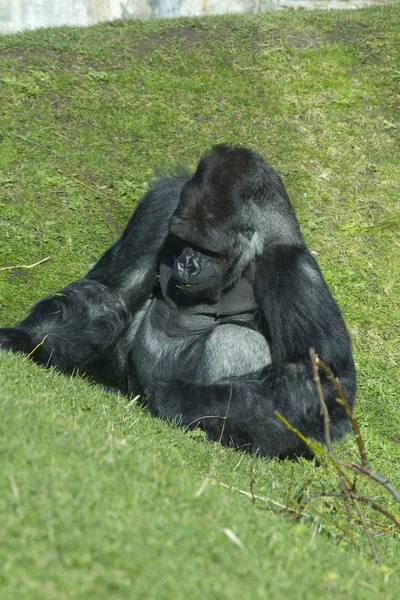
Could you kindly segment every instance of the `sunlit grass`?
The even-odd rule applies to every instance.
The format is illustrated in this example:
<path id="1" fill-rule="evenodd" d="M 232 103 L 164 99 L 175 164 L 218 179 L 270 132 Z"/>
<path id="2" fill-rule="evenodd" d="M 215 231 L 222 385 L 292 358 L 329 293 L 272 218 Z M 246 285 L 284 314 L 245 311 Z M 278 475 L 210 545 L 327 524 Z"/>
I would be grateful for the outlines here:
<path id="1" fill-rule="evenodd" d="M 400 488 L 399 323 L 400 278 L 399 135 L 399 4 L 389 7 L 347 12 L 304 12 L 167 21 L 110 23 L 89 28 L 48 29 L 0 37 L 0 270 L 0 287 L 0 321 L 3 326 L 18 321 L 34 301 L 84 274 L 120 233 L 156 169 L 174 170 L 180 163 L 192 169 L 203 151 L 222 141 L 246 145 L 261 153 L 280 172 L 295 206 L 304 233 L 342 309 L 353 340 L 359 383 L 357 414 L 373 465 Z M 77 378 L 66 378 L 5 354 L 0 357 L 2 492 L 0 496 L 2 587 L 6 598 L 303 598 L 397 598 L 399 586 L 399 540 L 374 533 L 384 569 L 373 569 L 368 544 L 355 525 L 355 547 L 319 514 L 339 523 L 346 517 L 327 501 L 299 523 L 273 513 L 269 505 L 220 486 L 218 482 L 249 492 L 252 477 L 256 494 L 285 505 L 288 489 L 295 490 L 323 467 L 312 461 L 259 460 L 210 443 L 196 433 L 189 434 L 150 417 L 143 409 Z M 357 455 L 356 443 L 351 436 L 335 448 L 346 460 Z M 323 488 L 336 485 L 336 477 L 328 471 L 317 478 Z M 50 256 L 49 260 L 29 269 L 23 268 Z M 234 542 L 225 530 L 231 530 L 243 546 Z"/>

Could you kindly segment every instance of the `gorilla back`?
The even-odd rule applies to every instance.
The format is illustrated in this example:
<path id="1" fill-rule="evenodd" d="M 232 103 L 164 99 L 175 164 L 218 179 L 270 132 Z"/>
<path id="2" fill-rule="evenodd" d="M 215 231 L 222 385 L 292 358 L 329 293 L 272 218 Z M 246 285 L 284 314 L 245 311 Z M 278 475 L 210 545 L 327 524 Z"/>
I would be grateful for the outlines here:
<path id="1" fill-rule="evenodd" d="M 34 361 L 66 371 L 79 369 L 98 379 L 100 372 L 125 394 L 144 394 L 151 413 L 189 427 L 203 427 L 209 438 L 266 455 L 284 455 L 303 451 L 296 435 L 288 430 L 274 414 L 277 410 L 305 435 L 323 441 L 324 429 L 309 359 L 309 349 L 313 346 L 339 379 L 351 405 L 354 401 L 356 385 L 350 341 L 342 316 L 301 234 L 289 197 L 278 174 L 258 155 L 248 149 L 221 145 L 202 157 L 194 174 L 161 177 L 142 199 L 120 239 L 101 257 L 96 266 L 82 279 L 39 301 L 19 326 L 0 329 L 1 348 L 30 354 Z M 325 399 L 330 412 L 332 437 L 341 437 L 348 429 L 347 417 L 328 381 L 321 375 Z"/>

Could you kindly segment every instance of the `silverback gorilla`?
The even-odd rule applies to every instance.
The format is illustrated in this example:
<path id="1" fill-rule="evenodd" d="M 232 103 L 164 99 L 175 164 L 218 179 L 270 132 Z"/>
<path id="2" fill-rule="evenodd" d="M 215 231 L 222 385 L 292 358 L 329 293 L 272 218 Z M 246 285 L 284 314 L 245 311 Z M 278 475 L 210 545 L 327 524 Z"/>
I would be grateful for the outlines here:
<path id="1" fill-rule="evenodd" d="M 86 276 L 38 302 L 18 326 L 0 329 L 0 348 L 31 354 L 34 361 L 67 372 L 77 369 L 112 385 L 128 395 L 146 395 L 151 413 L 186 427 L 202 427 L 210 439 L 270 456 L 282 456 L 303 451 L 298 438 L 274 415 L 277 410 L 304 435 L 324 441 L 323 425 L 308 352 L 312 346 L 339 378 L 350 403 L 354 403 L 356 384 L 350 341 L 342 316 L 301 234 L 293 208 L 280 177 L 260 156 L 245 148 L 220 145 L 202 157 L 194 174 L 161 177 L 142 199 L 122 236 L 102 257 Z M 329 382 L 320 375 L 331 420 L 332 436 L 338 438 L 348 430 L 348 420 Z"/>

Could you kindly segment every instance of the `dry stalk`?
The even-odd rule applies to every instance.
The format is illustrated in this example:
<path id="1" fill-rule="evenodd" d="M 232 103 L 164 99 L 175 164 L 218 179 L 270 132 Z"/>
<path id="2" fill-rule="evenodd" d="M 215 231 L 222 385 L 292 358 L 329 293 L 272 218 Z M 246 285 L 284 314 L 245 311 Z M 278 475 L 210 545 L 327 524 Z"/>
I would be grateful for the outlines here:
<path id="1" fill-rule="evenodd" d="M 318 454 L 328 459 L 333 465 L 339 477 L 339 491 L 325 491 L 314 493 L 310 493 L 303 499 L 304 490 L 309 490 L 314 478 L 310 478 L 301 488 L 299 492 L 291 499 L 291 505 L 303 511 L 310 501 L 317 498 L 338 498 L 343 500 L 347 518 L 347 526 L 344 528 L 335 523 L 333 524 L 349 536 L 348 528 L 352 520 L 361 524 L 367 537 L 373 555 L 376 563 L 380 565 L 380 559 L 371 532 L 369 524 L 362 509 L 363 504 L 382 514 L 396 525 L 400 527 L 400 518 L 372 499 L 359 492 L 356 488 L 357 475 L 362 475 L 384 487 L 400 505 L 400 494 L 384 475 L 374 472 L 370 465 L 364 441 L 355 415 L 344 393 L 338 378 L 334 377 L 332 371 L 318 356 L 313 348 L 310 348 L 310 355 L 313 371 L 313 376 L 324 424 L 324 435 L 327 449 L 325 450 L 308 438 L 294 427 L 279 413 L 275 413 L 285 425 Z M 354 462 L 350 463 L 337 458 L 333 450 L 329 412 L 324 397 L 319 372 L 319 368 L 323 371 L 326 377 L 335 389 L 337 396 L 337 402 L 343 406 L 351 423 L 358 446 L 361 464 Z M 394 533 L 379 523 L 379 530 Z M 346 472 L 350 471 L 356 474 L 353 481 Z M 350 505 L 354 506 L 356 514 L 352 514 Z M 371 526 L 376 526 L 376 522 L 372 522 Z"/>
<path id="2" fill-rule="evenodd" d="M 353 430 L 359 449 L 360 456 L 364 467 L 369 467 L 369 463 L 365 446 L 358 424 L 353 411 L 342 389 L 338 378 L 335 378 L 332 371 L 315 353 L 314 349 L 310 349 L 310 354 L 315 357 L 316 366 L 323 370 L 328 380 L 333 386 L 338 396 L 337 402 L 343 405 L 350 420 Z"/>
<path id="3" fill-rule="evenodd" d="M 59 168 L 58 167 L 57 171 L 67 177 L 68 177 L 75 182 L 91 191 L 96 194 L 104 197 L 108 197 L 105 194 L 94 188 L 82 181 L 73 176 L 68 174 Z"/>
<path id="4" fill-rule="evenodd" d="M 2 267 L 1 266 L 0 271 L 12 270 L 21 269 L 30 269 L 35 267 L 47 261 L 52 257 L 48 256 L 30 265 L 21 265 L 6 267 Z"/>

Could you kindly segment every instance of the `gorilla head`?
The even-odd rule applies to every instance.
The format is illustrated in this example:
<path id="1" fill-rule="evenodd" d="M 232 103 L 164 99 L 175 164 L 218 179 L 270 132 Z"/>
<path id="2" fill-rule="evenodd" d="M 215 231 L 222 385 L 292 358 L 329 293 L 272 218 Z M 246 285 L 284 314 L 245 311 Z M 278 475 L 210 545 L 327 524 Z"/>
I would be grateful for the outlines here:
<path id="1" fill-rule="evenodd" d="M 181 192 L 179 204 L 171 219 L 167 244 L 170 254 L 168 262 L 172 269 L 172 276 L 188 298 L 215 301 L 239 278 L 256 256 L 262 253 L 266 236 L 269 242 L 275 238 L 298 236 L 298 226 L 285 190 L 279 178 L 258 155 L 245 148 L 235 148 L 220 144 L 212 152 L 202 157 L 194 174 L 185 184 Z M 266 203 L 268 208 L 269 223 L 265 220 Z"/>

